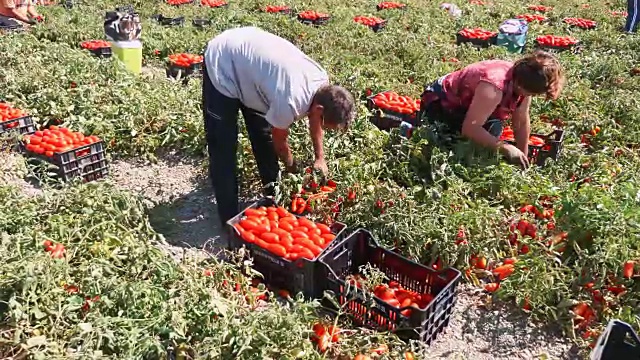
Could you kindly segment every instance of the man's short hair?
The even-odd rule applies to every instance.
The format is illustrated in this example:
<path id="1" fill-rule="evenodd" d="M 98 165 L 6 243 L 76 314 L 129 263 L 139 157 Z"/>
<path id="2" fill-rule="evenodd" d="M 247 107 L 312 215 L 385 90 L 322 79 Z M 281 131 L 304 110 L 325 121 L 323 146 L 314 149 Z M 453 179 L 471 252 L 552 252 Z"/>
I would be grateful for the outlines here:
<path id="1" fill-rule="evenodd" d="M 323 114 L 325 122 L 345 127 L 345 128 L 349 127 L 355 116 L 355 108 L 354 99 L 351 93 L 344 88 L 336 85 L 327 85 L 318 89 L 314 97 L 314 103 L 323 106 Z"/>

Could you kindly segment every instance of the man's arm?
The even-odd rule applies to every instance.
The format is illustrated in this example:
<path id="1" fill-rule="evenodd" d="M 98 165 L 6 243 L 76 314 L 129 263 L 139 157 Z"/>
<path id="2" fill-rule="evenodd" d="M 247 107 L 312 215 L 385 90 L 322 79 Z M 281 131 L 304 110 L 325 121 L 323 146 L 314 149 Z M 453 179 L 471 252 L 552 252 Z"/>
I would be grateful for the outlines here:
<path id="1" fill-rule="evenodd" d="M 284 162 L 286 167 L 287 171 L 291 172 L 295 171 L 295 164 L 291 150 L 288 141 L 289 129 L 280 129 L 273 127 L 272 130 L 272 135 L 274 146 L 276 153 L 280 160 Z"/>
<path id="2" fill-rule="evenodd" d="M 325 175 L 327 176 L 328 170 L 324 156 L 323 140 L 324 130 L 323 131 L 321 120 L 313 120 L 309 117 L 309 122 L 310 134 L 314 151 L 314 168 L 321 171 Z"/>
<path id="3" fill-rule="evenodd" d="M 527 96 L 518 107 L 514 113 L 512 117 L 512 121 L 514 126 L 514 131 L 516 143 L 517 147 L 526 155 L 528 155 L 528 145 L 530 134 L 530 117 L 529 113 L 531 101 L 531 97 Z"/>

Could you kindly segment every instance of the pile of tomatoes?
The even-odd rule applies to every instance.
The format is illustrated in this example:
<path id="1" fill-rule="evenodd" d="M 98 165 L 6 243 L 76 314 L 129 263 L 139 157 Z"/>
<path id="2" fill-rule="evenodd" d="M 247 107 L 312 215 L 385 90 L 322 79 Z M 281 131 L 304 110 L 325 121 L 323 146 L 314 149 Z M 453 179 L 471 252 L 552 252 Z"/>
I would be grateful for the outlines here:
<path id="1" fill-rule="evenodd" d="M 597 24 L 595 21 L 587 19 L 579 18 L 566 18 L 562 21 L 567 24 L 578 27 L 584 29 L 592 29 L 596 28 Z"/>
<path id="2" fill-rule="evenodd" d="M 471 39 L 484 40 L 488 40 L 496 36 L 499 33 L 486 30 L 479 28 L 470 29 L 464 28 L 457 33 L 464 38 Z"/>
<path id="3" fill-rule="evenodd" d="M 83 146 L 93 144 L 102 140 L 96 136 L 86 136 L 79 132 L 75 132 L 63 127 L 52 126 L 48 129 L 43 131 L 37 131 L 33 134 L 25 136 L 25 147 L 27 151 L 37 154 L 44 155 L 48 157 L 53 157 L 54 153 L 63 153 L 77 148 Z M 80 157 L 82 154 L 78 154 Z"/>
<path id="4" fill-rule="evenodd" d="M 111 44 L 108 42 L 104 40 L 88 40 L 90 41 L 85 41 L 80 44 L 83 49 L 91 50 L 95 50 L 105 48 L 110 48 Z"/>
<path id="5" fill-rule="evenodd" d="M 298 18 L 305 20 L 312 20 L 310 21 L 323 20 L 330 18 L 329 14 L 317 12 L 312 10 L 306 10 L 308 11 L 303 11 L 298 14 Z"/>
<path id="6" fill-rule="evenodd" d="M 534 22 L 543 22 L 547 20 L 548 19 L 544 16 L 535 14 L 523 14 L 521 15 L 517 15 L 516 18 L 525 20 L 529 23 Z"/>
<path id="7" fill-rule="evenodd" d="M 226 1 L 222 0 L 201 0 L 201 5 L 213 8 L 217 8 L 222 7 L 228 5 L 228 4 Z"/>
<path id="8" fill-rule="evenodd" d="M 385 21 L 382 19 L 377 17 L 357 16 L 355 18 L 354 16 L 354 21 L 361 24 L 371 27 L 375 27 L 376 26 L 384 23 Z"/>
<path id="9" fill-rule="evenodd" d="M 624 11 L 612 11 L 614 10 L 610 11 L 611 16 L 618 17 L 626 17 L 628 16 L 628 12 Z"/>
<path id="10" fill-rule="evenodd" d="M 548 12 L 553 10 L 553 7 L 549 6 L 537 5 L 531 5 L 527 7 L 529 8 L 527 9 L 540 12 Z"/>
<path id="11" fill-rule="evenodd" d="M 286 13 L 290 11 L 290 8 L 287 6 L 267 5 L 264 10 L 265 12 L 272 13 Z"/>
<path id="12" fill-rule="evenodd" d="M 406 4 L 401 3 L 397 2 L 389 1 L 385 1 L 378 4 L 377 7 L 379 10 L 386 9 L 401 9 L 406 7 Z"/>
<path id="13" fill-rule="evenodd" d="M 0 102 L 0 123 L 2 123 L 13 120 L 18 119 L 28 115 L 25 111 L 15 108 L 8 104 Z M 18 126 L 20 124 L 17 122 L 13 122 L 8 124 L 4 125 L 5 128 L 10 129 Z"/>
<path id="14" fill-rule="evenodd" d="M 426 293 L 422 294 L 406 289 L 397 281 L 391 281 L 387 284 L 381 284 L 374 287 L 373 292 L 376 297 L 394 307 L 401 309 L 407 308 L 401 311 L 402 316 L 411 316 L 412 310 L 410 307 L 423 310 L 430 304 L 434 297 L 430 294 Z M 360 288 L 362 288 L 365 278 L 360 275 L 352 275 L 347 278 L 347 281 L 353 286 Z"/>
<path id="15" fill-rule="evenodd" d="M 408 96 L 403 96 L 391 91 L 377 94 L 371 99 L 374 105 L 378 108 L 402 114 L 415 114 L 420 108 L 420 99 L 414 99 Z"/>
<path id="16" fill-rule="evenodd" d="M 304 217 L 297 218 L 283 207 L 263 207 L 245 210 L 243 218 L 234 227 L 244 241 L 254 244 L 282 258 L 293 261 L 303 258 L 313 260 L 336 238 L 327 224 L 314 222 Z"/>
<path id="17" fill-rule="evenodd" d="M 175 66 L 187 68 L 195 64 L 202 63 L 204 59 L 203 56 L 199 55 L 183 53 L 173 54 L 168 57 L 170 63 Z"/>
<path id="18" fill-rule="evenodd" d="M 193 0 L 166 0 L 166 3 L 170 5 L 181 5 L 188 4 L 193 2 Z"/>
<path id="19" fill-rule="evenodd" d="M 514 132 L 512 128 L 508 126 L 504 128 L 503 132 L 500 137 L 500 140 L 512 142 L 515 141 Z M 529 139 L 529 145 L 537 146 L 541 146 L 545 145 L 545 140 L 537 136 L 536 136 L 531 135 Z"/>
<path id="20" fill-rule="evenodd" d="M 553 47 L 568 47 L 577 44 L 578 40 L 570 36 L 541 35 L 543 36 L 537 36 L 536 41 L 539 45 Z"/>

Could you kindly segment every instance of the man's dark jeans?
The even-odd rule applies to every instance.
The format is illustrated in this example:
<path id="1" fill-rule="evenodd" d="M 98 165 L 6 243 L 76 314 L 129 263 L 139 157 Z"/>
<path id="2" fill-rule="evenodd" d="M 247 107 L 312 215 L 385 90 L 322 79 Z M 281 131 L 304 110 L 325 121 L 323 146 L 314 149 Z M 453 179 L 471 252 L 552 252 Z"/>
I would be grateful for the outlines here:
<path id="1" fill-rule="evenodd" d="M 628 14 L 625 27 L 625 31 L 630 32 L 636 32 L 638 27 L 638 23 L 640 23 L 640 0 L 627 0 L 628 5 L 627 10 Z"/>
<path id="2" fill-rule="evenodd" d="M 237 151 L 238 139 L 238 110 L 242 112 L 251 144 L 263 185 L 267 185 L 276 181 L 279 173 L 278 159 L 274 149 L 270 126 L 262 114 L 243 105 L 240 100 L 227 97 L 219 92 L 212 84 L 205 67 L 203 71 L 203 111 L 209 156 L 209 170 L 216 199 L 220 221 L 224 224 L 239 212 L 238 205 Z"/>

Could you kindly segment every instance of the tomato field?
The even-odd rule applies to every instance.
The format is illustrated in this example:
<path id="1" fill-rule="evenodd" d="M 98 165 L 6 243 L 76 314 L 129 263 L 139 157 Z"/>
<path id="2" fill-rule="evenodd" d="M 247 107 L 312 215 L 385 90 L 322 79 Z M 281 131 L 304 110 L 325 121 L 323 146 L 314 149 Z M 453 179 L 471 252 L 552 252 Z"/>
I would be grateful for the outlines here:
<path id="1" fill-rule="evenodd" d="M 311 171 L 284 175 L 275 199 L 290 212 L 304 214 L 316 222 L 347 224 L 350 232 L 360 227 L 369 230 L 383 246 L 438 271 L 451 265 L 463 273 L 463 281 L 481 290 L 480 296 L 510 305 L 536 320 L 557 325 L 586 352 L 610 319 L 619 319 L 640 328 L 640 49 L 640 36 L 621 33 L 627 7 L 620 1 L 461 1 L 462 17 L 454 18 L 435 1 L 406 0 L 406 8 L 362 0 L 345 3 L 337 0 L 272 2 L 261 0 L 231 0 L 227 2 L 131 1 L 143 21 L 142 39 L 145 71 L 139 76 L 129 74 L 115 58 L 100 59 L 90 54 L 91 40 L 104 40 L 104 13 L 124 4 L 111 0 L 75 3 L 71 10 L 57 4 L 37 7 L 46 20 L 24 32 L 0 33 L 0 99 L 33 116 L 41 127 L 62 126 L 104 140 L 111 159 L 154 159 L 171 150 L 206 163 L 200 79 L 185 82 L 166 79 L 164 71 L 170 60 L 191 63 L 214 35 L 234 26 L 258 26 L 292 42 L 326 68 L 334 82 L 348 88 L 359 101 L 357 119 L 346 133 L 325 133 L 325 151 L 331 179 L 330 192 Z M 420 348 L 395 336 L 354 326 L 344 317 L 322 317 L 318 303 L 286 292 L 270 292 L 237 270 L 243 264 L 196 258 L 177 262 L 155 247 L 164 237 L 150 225 L 147 207 L 137 194 L 120 190 L 108 181 L 45 188 L 43 195 L 29 196 L 9 184 L 0 185 L 0 357 L 47 359 L 72 358 L 352 359 L 356 358 L 401 359 L 420 358 Z M 415 128 L 409 140 L 397 130 L 379 131 L 370 121 L 366 98 L 386 90 L 417 100 L 425 86 L 444 74 L 485 59 L 518 59 L 501 46 L 478 49 L 467 44 L 456 45 L 456 35 L 461 29 L 495 31 L 504 20 L 514 18 L 529 20 L 527 49 L 559 41 L 580 44 L 579 50 L 558 53 L 569 80 L 558 101 L 532 100 L 532 133 L 547 134 L 559 128 L 564 130 L 564 146 L 558 160 L 522 171 L 490 152 L 463 141 L 450 150 L 434 143 L 427 127 Z M 260 180 L 247 136 L 242 136 L 238 150 L 243 197 L 258 198 Z M 292 127 L 290 141 L 295 158 L 309 166 L 314 162 L 307 126 L 302 121 Z M 328 14 L 326 25 L 305 25 L 294 16 L 303 11 L 306 18 Z M 184 26 L 161 26 L 152 15 L 186 18 Z M 211 26 L 196 28 L 190 21 L 211 18 Z M 383 22 L 383 29 L 370 30 Z"/>

